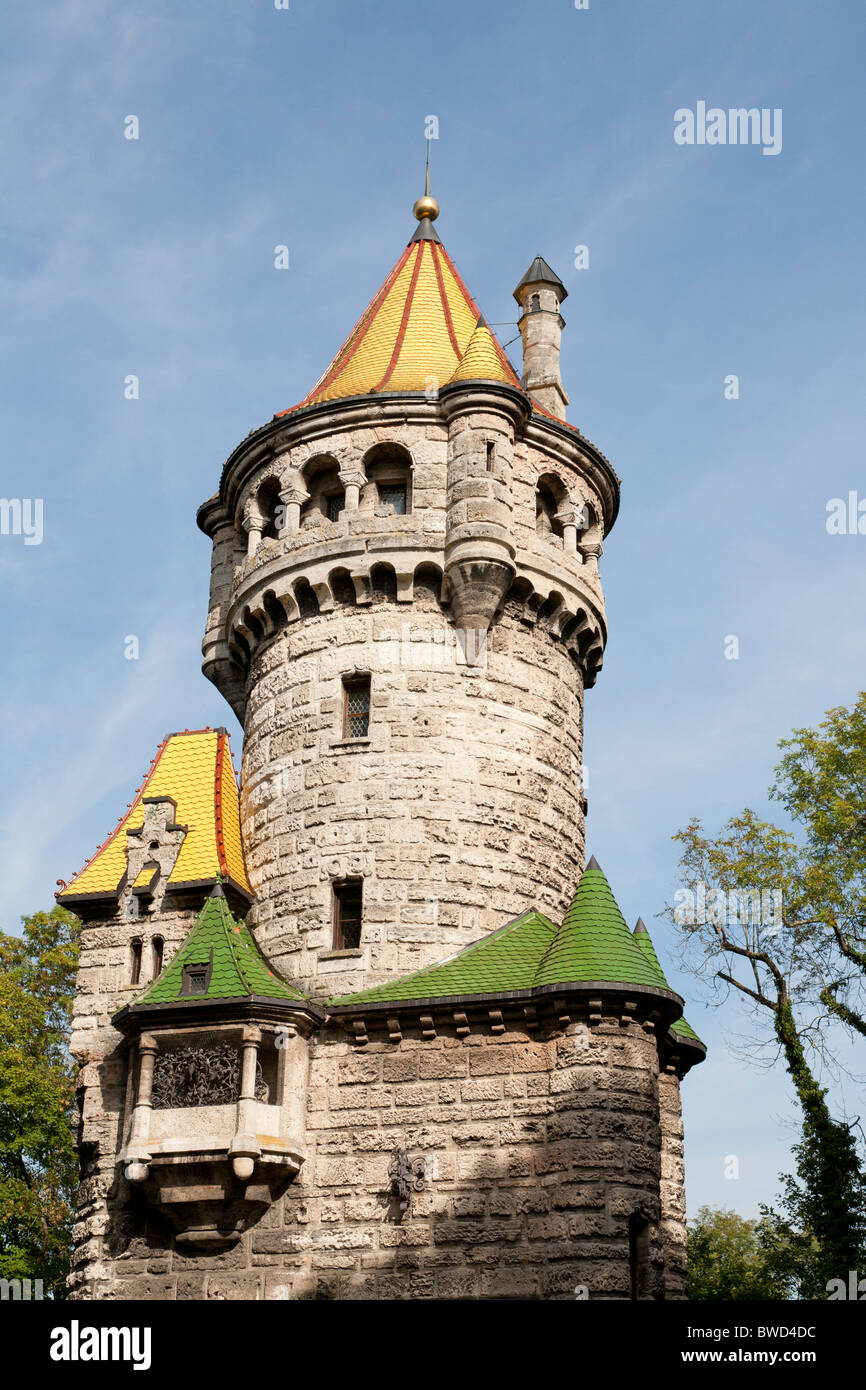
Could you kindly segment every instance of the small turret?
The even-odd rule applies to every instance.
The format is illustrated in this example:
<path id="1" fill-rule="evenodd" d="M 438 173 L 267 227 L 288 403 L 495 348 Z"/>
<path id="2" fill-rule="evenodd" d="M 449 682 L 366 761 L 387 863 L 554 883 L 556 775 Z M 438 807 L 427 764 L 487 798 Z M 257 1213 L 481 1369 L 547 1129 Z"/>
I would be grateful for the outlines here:
<path id="1" fill-rule="evenodd" d="M 513 292 L 522 312 L 518 325 L 523 341 L 523 386 L 543 408 L 560 418 L 565 419 L 568 398 L 561 381 L 559 361 L 562 329 L 565 325 L 560 312 L 561 303 L 568 294 L 559 277 L 539 254 L 533 261 Z"/>

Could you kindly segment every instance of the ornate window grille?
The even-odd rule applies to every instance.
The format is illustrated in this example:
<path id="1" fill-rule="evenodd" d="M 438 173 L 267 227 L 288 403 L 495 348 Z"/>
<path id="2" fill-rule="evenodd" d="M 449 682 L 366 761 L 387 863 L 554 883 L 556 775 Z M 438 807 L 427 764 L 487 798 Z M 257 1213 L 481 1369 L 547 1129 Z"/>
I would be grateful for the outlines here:
<path id="1" fill-rule="evenodd" d="M 154 1109 L 182 1108 L 233 1103 L 238 1100 L 240 1091 L 241 1065 L 240 1051 L 236 1045 L 225 1042 L 199 1047 L 187 1046 L 156 1056 L 151 1097 Z M 255 1094 L 258 1101 L 268 1102 L 268 1088 L 263 1078 L 261 1063 L 257 1061 Z"/>

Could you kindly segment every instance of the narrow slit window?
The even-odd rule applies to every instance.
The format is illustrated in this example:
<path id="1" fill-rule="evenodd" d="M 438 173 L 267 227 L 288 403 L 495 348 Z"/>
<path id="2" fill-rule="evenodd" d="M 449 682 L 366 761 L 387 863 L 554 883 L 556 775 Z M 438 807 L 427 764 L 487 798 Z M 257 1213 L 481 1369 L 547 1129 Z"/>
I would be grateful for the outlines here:
<path id="1" fill-rule="evenodd" d="M 343 736 L 347 739 L 358 739 L 367 738 L 369 734 L 371 681 L 369 676 L 344 682 L 344 723 Z"/>
<path id="2" fill-rule="evenodd" d="M 130 983 L 133 987 L 140 982 L 142 959 L 142 944 L 141 940 L 137 939 L 130 942 Z"/>
<path id="3" fill-rule="evenodd" d="M 495 446 L 493 441 L 488 441 L 486 445 L 486 468 L 487 472 L 493 471 L 493 469 L 495 458 Z"/>
<path id="4" fill-rule="evenodd" d="M 380 487 L 380 504 L 385 505 L 392 505 L 395 515 L 405 515 L 407 511 L 407 490 L 405 485 L 395 484 L 387 484 Z"/>
<path id="5" fill-rule="evenodd" d="M 157 936 L 152 939 L 152 978 L 156 979 L 161 972 L 163 966 L 164 946 L 163 938 Z"/>
<path id="6" fill-rule="evenodd" d="M 362 913 L 363 887 L 361 879 L 350 879 L 333 885 L 333 946 L 334 950 L 356 949 L 360 946 L 362 925 Z"/>

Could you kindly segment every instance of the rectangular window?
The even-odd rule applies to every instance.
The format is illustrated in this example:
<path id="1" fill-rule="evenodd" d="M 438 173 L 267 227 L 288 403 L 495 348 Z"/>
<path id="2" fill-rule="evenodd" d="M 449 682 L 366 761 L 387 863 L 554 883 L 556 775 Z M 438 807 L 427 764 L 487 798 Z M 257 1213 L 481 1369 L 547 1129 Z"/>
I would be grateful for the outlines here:
<path id="1" fill-rule="evenodd" d="M 391 505 L 396 515 L 405 515 L 407 510 L 407 490 L 405 485 L 382 485 L 379 490 L 380 501 L 381 505 Z"/>
<path id="2" fill-rule="evenodd" d="M 492 473 L 495 459 L 495 446 L 493 441 L 488 441 L 486 445 L 486 470 Z"/>
<path id="3" fill-rule="evenodd" d="M 371 678 L 367 676 L 344 681 L 344 717 L 343 737 L 347 739 L 368 738 L 370 714 Z"/>
<path id="4" fill-rule="evenodd" d="M 333 885 L 333 950 L 356 949 L 360 946 L 362 923 L 362 904 L 363 888 L 361 879 L 349 879 Z"/>
<path id="5" fill-rule="evenodd" d="M 206 995 L 209 986 L 211 971 L 211 962 L 206 963 L 186 964 L 182 967 L 182 983 L 181 996 Z"/>
<path id="6" fill-rule="evenodd" d="M 330 496 L 326 499 L 327 507 L 327 516 L 329 521 L 336 522 L 339 518 L 344 507 L 344 493 L 338 493 Z"/>

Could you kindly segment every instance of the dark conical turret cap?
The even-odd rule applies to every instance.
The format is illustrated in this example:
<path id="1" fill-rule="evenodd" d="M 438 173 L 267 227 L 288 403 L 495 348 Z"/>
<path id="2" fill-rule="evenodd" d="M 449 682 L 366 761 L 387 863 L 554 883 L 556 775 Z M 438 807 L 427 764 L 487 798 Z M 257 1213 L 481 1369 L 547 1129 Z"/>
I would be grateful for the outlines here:
<path id="1" fill-rule="evenodd" d="M 586 866 L 586 870 L 593 870 L 601 872 L 601 868 L 594 854 Z"/>
<path id="2" fill-rule="evenodd" d="M 540 254 L 536 256 L 516 287 L 513 293 L 516 300 L 521 303 L 521 296 L 519 291 L 528 285 L 540 283 L 548 283 L 553 285 L 558 289 L 560 301 L 564 300 L 567 296 L 568 292 L 559 277 Z"/>
<path id="3" fill-rule="evenodd" d="M 638 917 L 636 924 L 633 931 L 633 935 L 637 936 L 643 934 L 648 936 L 648 931 L 643 921 L 642 917 Z"/>

